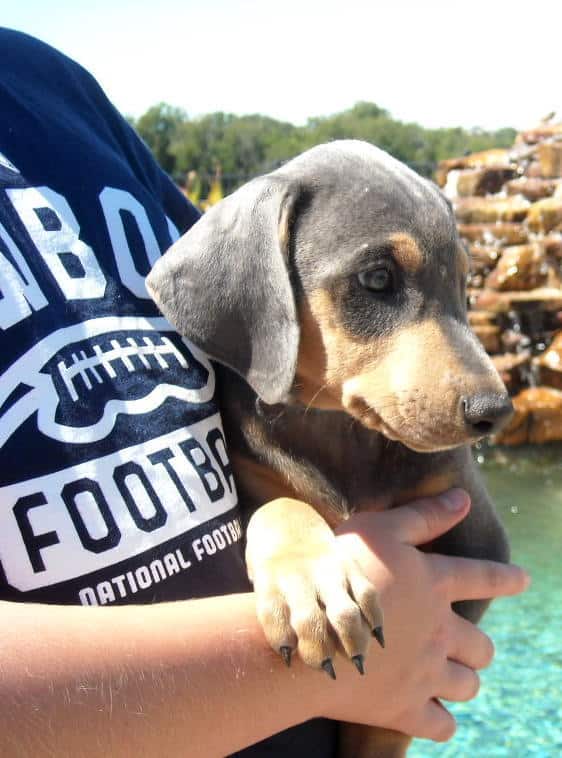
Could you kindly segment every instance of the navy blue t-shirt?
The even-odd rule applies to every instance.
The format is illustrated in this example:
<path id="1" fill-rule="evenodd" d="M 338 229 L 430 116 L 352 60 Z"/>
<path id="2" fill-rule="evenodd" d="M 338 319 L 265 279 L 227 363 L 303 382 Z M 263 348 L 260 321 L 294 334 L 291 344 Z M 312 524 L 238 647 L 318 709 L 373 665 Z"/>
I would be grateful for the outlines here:
<path id="1" fill-rule="evenodd" d="M 214 370 L 206 355 L 177 335 L 151 302 L 143 280 L 155 261 L 199 216 L 155 162 L 147 149 L 85 70 L 48 46 L 20 33 L 0 29 L 0 544 L 0 599 L 90 605 L 155 602 L 232 593 L 249 589 L 243 561 L 235 485 L 216 401 Z M 334 727 L 320 720 L 292 729 L 240 755 L 332 755 Z"/>

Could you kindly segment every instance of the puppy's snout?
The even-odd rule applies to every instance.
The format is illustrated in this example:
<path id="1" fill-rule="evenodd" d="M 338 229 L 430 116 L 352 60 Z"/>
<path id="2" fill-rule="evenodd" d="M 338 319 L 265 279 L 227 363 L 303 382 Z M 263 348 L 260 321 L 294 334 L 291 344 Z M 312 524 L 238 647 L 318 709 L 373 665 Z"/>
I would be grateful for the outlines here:
<path id="1" fill-rule="evenodd" d="M 465 422 L 474 436 L 480 437 L 496 433 L 509 419 L 513 412 L 513 406 L 508 394 L 490 393 L 483 393 L 470 396 L 462 399 L 462 409 Z"/>

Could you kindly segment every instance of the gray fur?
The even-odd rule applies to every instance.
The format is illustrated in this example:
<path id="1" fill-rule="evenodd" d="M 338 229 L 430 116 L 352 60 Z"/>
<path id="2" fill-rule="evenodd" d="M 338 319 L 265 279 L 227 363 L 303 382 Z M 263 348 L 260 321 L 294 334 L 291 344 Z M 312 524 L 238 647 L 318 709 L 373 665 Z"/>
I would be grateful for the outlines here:
<path id="1" fill-rule="evenodd" d="M 336 304 L 340 315 L 348 316 L 346 326 L 361 339 L 392 330 L 402 318 L 414 323 L 423 309 L 434 312 L 449 323 L 457 344 L 477 343 L 467 330 L 463 293 L 459 284 L 457 237 L 452 210 L 437 188 L 379 149 L 358 141 L 342 141 L 316 147 L 269 175 L 253 181 L 209 211 L 155 266 L 146 285 L 164 314 L 179 331 L 223 365 L 218 367 L 219 398 L 230 454 L 240 463 L 244 459 L 277 473 L 295 496 L 311 504 L 332 525 L 339 523 L 355 509 L 394 506 L 423 483 L 444 473 L 453 485 L 467 489 L 473 504 L 469 516 L 431 546 L 436 552 L 506 561 L 509 555 L 507 539 L 466 446 L 423 455 L 364 427 L 343 411 L 324 411 L 290 402 L 299 345 L 296 296 L 322 287 L 335 289 L 380 249 L 393 233 L 405 232 L 415 239 L 428 264 L 411 290 L 410 304 L 386 315 L 370 307 L 361 320 L 362 306 L 344 293 Z M 253 476 L 236 481 L 244 519 L 265 502 L 261 483 Z M 474 621 L 483 614 L 488 601 L 470 601 L 456 605 L 458 613 Z M 379 755 L 377 737 L 365 739 L 363 727 L 344 725 L 344 735 L 359 734 L 358 744 L 375 745 L 373 754 Z M 476 371 L 479 359 L 468 351 L 467 366 Z M 280 403 L 275 408 L 256 403 L 257 397 L 269 404 Z"/>
<path id="2" fill-rule="evenodd" d="M 372 237 L 374 227 L 381 238 L 392 231 L 425 229 L 426 247 L 436 250 L 447 248 L 454 233 L 454 221 L 447 202 L 435 187 L 386 153 L 369 144 L 353 140 L 341 140 L 313 148 L 272 173 L 248 183 L 207 212 L 157 263 L 146 280 L 148 291 L 171 324 L 213 358 L 241 375 L 267 404 L 285 401 L 292 386 L 300 337 L 288 265 L 288 250 L 280 241 L 280 222 L 292 223 L 292 208 L 304 198 L 315 207 L 312 235 L 324 249 L 322 262 L 313 254 L 310 269 L 315 278 L 337 270 L 342 263 L 329 252 L 361 243 Z M 341 218 L 335 203 L 348 209 L 348 218 Z M 306 271 L 306 250 L 300 252 L 302 271 Z M 364 213 L 363 196 L 369 207 L 369 214 Z"/>
<path id="3" fill-rule="evenodd" d="M 290 181 L 264 177 L 250 182 L 207 212 L 156 264 L 147 279 L 147 289 L 171 324 L 210 356 L 242 375 L 262 399 L 269 403 L 279 402 L 287 396 L 293 381 L 298 352 L 299 334 L 295 303 L 287 269 L 287 253 L 280 241 L 280 226 L 284 209 L 288 213 L 295 196 Z"/>
<path id="4" fill-rule="evenodd" d="M 395 231 L 412 234 L 428 257 L 424 296 L 446 311 L 456 333 L 467 329 L 460 295 L 452 286 L 458 253 L 456 227 L 450 206 L 436 187 L 376 147 L 348 139 L 315 147 L 268 175 L 249 183 L 213 208 L 161 258 L 149 276 L 146 285 L 166 317 L 184 335 L 227 368 L 220 370 L 219 388 L 223 418 L 231 451 L 238 451 L 300 482 L 296 487 L 333 523 L 376 495 L 394 504 L 401 490 L 413 488 L 427 476 L 443 471 L 455 472 L 454 481 L 472 494 L 473 507 L 469 518 L 438 542 L 442 551 L 506 560 L 508 553 L 506 538 L 476 471 L 468 448 L 421 455 L 360 426 L 346 414 L 305 409 L 292 403 L 256 412 L 256 395 L 269 404 L 287 402 L 295 374 L 299 337 L 294 290 L 301 286 L 308 291 L 342 275 L 366 240 L 373 249 Z M 239 487 L 246 514 L 258 505 L 252 493 Z M 462 610 L 475 619 L 482 611 L 483 604 L 471 603 Z M 450 276 L 437 275 L 438 268 L 447 268 Z M 469 341 L 478 347 L 473 334 Z"/>

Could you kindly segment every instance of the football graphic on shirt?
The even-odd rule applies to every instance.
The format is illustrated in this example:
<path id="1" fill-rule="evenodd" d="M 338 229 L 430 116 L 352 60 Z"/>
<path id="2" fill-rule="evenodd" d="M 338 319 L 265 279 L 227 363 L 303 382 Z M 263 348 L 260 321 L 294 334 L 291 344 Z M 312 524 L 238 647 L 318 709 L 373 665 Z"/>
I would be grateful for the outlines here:
<path id="1" fill-rule="evenodd" d="M 192 345 L 179 338 L 164 318 L 105 317 L 55 331 L 39 343 L 12 365 L 4 376 L 0 405 L 4 408 L 0 425 L 0 448 L 26 419 L 36 412 L 39 432 L 55 440 L 79 444 L 95 442 L 111 434 L 119 414 L 132 415 L 148 413 L 160 406 L 170 396 L 189 403 L 202 404 L 212 399 L 214 391 L 214 374 L 206 357 Z"/>

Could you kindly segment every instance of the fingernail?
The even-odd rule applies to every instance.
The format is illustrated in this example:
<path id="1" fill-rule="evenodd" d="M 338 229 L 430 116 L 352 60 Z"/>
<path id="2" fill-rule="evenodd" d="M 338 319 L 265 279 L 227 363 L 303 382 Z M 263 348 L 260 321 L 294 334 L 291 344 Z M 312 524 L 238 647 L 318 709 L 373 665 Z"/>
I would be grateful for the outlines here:
<path id="1" fill-rule="evenodd" d="M 465 492 L 460 489 L 453 489 L 439 496 L 439 499 L 446 508 L 451 511 L 461 511 L 465 506 L 467 497 Z"/>
<path id="2" fill-rule="evenodd" d="M 364 659 L 363 655 L 359 654 L 358 655 L 352 656 L 351 661 L 352 660 L 355 666 L 361 675 L 363 676 L 365 672 L 364 669 Z"/>
<path id="3" fill-rule="evenodd" d="M 379 644 L 384 650 L 385 647 L 385 641 L 382 626 L 377 626 L 372 630 L 372 634 Z"/>
<path id="4" fill-rule="evenodd" d="M 282 646 L 279 651 L 287 667 L 290 667 L 291 663 L 291 661 L 292 649 L 288 646 Z"/>
<path id="5" fill-rule="evenodd" d="M 321 668 L 334 680 L 336 680 L 336 674 L 331 659 L 327 657 L 321 664 Z"/>

